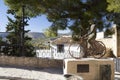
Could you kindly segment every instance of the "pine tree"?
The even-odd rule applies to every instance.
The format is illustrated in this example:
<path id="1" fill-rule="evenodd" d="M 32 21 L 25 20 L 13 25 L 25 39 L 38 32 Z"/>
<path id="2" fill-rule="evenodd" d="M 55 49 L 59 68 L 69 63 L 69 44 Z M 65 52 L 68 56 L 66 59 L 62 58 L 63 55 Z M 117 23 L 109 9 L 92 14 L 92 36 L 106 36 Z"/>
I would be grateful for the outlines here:
<path id="1" fill-rule="evenodd" d="M 8 10 L 8 14 L 12 14 L 14 17 L 14 19 L 12 19 L 9 17 L 8 16 L 8 21 L 9 21 L 6 28 L 7 30 L 8 33 L 9 31 L 9 35 L 7 37 L 8 41 L 10 46 L 5 47 L 9 49 L 8 50 L 6 54 L 5 52 L 6 55 L 15 56 L 21 56 L 22 52 L 21 54 L 21 47 L 22 49 L 21 42 L 21 38 L 22 28 L 21 30 L 22 24 L 22 17 L 20 16 L 18 16 L 14 13 L 16 12 L 12 10 Z M 34 47 L 30 44 L 31 37 L 30 39 L 28 36 L 25 36 L 24 39 L 24 47 L 25 45 L 24 50 L 24 56 L 30 56 L 28 57 L 35 56 L 35 53 L 32 51 L 34 51 Z M 27 20 L 23 23 L 26 27 L 28 25 L 27 22 L 28 22 L 28 18 L 25 19 Z M 25 31 L 24 29 L 25 34 L 29 32 L 30 31 Z"/>

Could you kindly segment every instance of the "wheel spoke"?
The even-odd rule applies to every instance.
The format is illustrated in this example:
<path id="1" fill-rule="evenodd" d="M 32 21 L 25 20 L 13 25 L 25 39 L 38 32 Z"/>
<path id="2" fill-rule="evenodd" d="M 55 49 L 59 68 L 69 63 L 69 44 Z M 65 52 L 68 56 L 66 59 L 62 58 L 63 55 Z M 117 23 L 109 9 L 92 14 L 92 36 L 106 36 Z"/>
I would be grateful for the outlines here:
<path id="1" fill-rule="evenodd" d="M 106 52 L 106 48 L 103 42 L 99 41 L 96 41 L 94 45 L 96 46 L 93 48 L 97 48 L 95 50 L 94 56 L 93 54 L 93 57 L 98 58 L 100 58 L 104 56 Z"/>

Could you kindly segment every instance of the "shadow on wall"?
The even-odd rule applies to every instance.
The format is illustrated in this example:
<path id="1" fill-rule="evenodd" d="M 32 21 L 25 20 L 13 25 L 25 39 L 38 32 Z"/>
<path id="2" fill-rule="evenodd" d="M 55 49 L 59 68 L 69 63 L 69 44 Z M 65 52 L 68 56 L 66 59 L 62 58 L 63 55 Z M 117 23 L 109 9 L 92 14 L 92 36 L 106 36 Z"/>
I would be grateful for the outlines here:
<path id="1" fill-rule="evenodd" d="M 114 54 L 112 49 L 108 48 L 106 50 L 106 54 L 102 57 L 105 58 L 116 58 L 116 56 Z"/>

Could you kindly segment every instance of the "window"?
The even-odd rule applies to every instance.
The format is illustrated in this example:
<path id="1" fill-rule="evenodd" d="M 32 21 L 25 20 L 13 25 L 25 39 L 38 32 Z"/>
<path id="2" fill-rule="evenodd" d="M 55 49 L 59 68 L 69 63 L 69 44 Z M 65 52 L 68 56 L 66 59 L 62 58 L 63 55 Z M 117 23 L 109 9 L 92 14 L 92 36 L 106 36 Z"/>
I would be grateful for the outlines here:
<path id="1" fill-rule="evenodd" d="M 60 53 L 64 52 L 64 45 L 62 44 L 57 44 L 57 52 L 61 52 Z"/>
<path id="2" fill-rule="evenodd" d="M 77 73 L 80 73 L 89 72 L 89 64 L 78 64 L 77 67 Z"/>

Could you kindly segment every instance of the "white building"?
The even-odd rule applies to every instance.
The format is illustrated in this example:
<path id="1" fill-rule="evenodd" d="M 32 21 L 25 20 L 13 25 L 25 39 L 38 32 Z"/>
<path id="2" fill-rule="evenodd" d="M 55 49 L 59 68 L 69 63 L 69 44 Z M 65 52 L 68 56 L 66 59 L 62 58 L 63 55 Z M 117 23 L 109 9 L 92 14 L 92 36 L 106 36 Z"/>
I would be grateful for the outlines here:
<path id="1" fill-rule="evenodd" d="M 69 56 L 69 50 L 68 52 L 70 44 L 72 39 L 71 36 L 62 36 L 60 37 L 50 41 L 50 47 L 51 47 L 49 51 L 49 57 L 61 59 L 67 58 L 71 58 L 70 54 Z M 115 51 L 116 47 L 115 46 L 116 44 L 114 38 L 115 40 L 114 36 L 115 36 L 114 34 L 112 38 L 105 38 L 104 33 L 105 32 L 101 32 L 97 33 L 97 35 L 96 40 L 101 41 L 105 44 L 106 48 L 108 48 L 114 51 L 113 52 L 113 53 L 117 53 Z M 72 50 L 77 52 L 78 51 L 80 50 L 76 50 L 75 51 L 76 47 L 79 47 L 77 46 L 79 45 L 75 46 L 71 48 Z M 39 57 L 42 57 L 42 55 L 39 55 Z M 48 54 L 46 53 L 45 53 L 46 55 Z M 39 53 L 41 54 L 40 51 Z"/>

